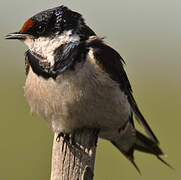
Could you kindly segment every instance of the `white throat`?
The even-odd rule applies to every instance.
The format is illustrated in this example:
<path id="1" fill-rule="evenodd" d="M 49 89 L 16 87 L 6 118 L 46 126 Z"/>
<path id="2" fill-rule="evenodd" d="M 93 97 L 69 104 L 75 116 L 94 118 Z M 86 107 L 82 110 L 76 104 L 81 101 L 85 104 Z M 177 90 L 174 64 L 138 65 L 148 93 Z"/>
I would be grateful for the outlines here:
<path id="1" fill-rule="evenodd" d="M 48 61 L 52 66 L 54 63 L 54 51 L 63 44 L 71 42 L 75 42 L 80 41 L 80 37 L 77 35 L 72 35 L 72 31 L 70 29 L 69 31 L 65 31 L 60 35 L 55 36 L 53 39 L 51 39 L 48 37 L 40 37 L 36 39 L 34 39 L 28 38 L 24 41 L 26 45 L 27 45 L 29 49 L 37 54 L 41 55 L 45 60 L 46 61 Z"/>

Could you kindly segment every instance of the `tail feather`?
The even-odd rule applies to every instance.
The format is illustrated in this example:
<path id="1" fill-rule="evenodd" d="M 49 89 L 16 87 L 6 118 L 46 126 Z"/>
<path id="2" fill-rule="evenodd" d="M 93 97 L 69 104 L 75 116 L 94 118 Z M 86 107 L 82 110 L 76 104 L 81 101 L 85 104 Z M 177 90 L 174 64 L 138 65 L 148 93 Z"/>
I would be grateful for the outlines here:
<path id="1" fill-rule="evenodd" d="M 141 175 L 141 172 L 139 168 L 136 163 L 135 164 L 134 158 L 131 158 L 127 157 L 136 169 L 139 174 Z"/>
<path id="2" fill-rule="evenodd" d="M 173 169 L 173 167 L 168 163 L 160 157 L 160 155 L 164 155 L 163 151 L 159 148 L 158 144 L 157 144 L 151 140 L 147 138 L 147 137 L 140 133 L 141 132 L 136 131 L 137 142 L 135 143 L 134 148 L 136 150 L 137 150 L 147 153 L 153 154 L 163 163 L 170 168 Z"/>
<path id="3" fill-rule="evenodd" d="M 134 145 L 134 149 L 137 150 L 147 153 L 150 153 L 156 155 L 156 156 L 163 155 L 163 153 L 161 149 L 159 148 L 158 144 L 148 138 L 144 135 L 137 131 L 136 132 L 136 143 Z"/>
<path id="4" fill-rule="evenodd" d="M 165 161 L 159 156 L 164 155 L 163 151 L 160 148 L 157 143 L 153 141 L 144 135 L 137 131 L 136 132 L 136 141 L 130 149 L 126 152 L 122 149 L 121 142 L 111 141 L 113 145 L 115 145 L 126 157 L 134 166 L 139 173 L 140 174 L 141 174 L 140 170 L 136 164 L 134 160 L 134 151 L 136 150 L 147 153 L 155 155 L 160 161 L 169 167 L 173 169 L 173 167 Z"/>
<path id="5" fill-rule="evenodd" d="M 153 132 L 149 125 L 146 121 L 144 117 L 140 111 L 134 98 L 132 94 L 133 93 L 129 93 L 128 99 L 133 110 L 135 117 L 139 124 L 141 124 L 141 125 L 144 129 L 146 133 L 152 140 L 153 141 L 156 143 L 160 143 L 159 142 L 157 138 Z"/>
<path id="6" fill-rule="evenodd" d="M 141 172 L 137 164 L 135 163 L 133 154 L 134 152 L 134 148 L 131 148 L 128 152 L 122 151 L 120 147 L 116 142 L 112 141 L 111 142 L 117 149 L 118 147 L 118 150 L 122 152 L 125 156 L 132 164 L 136 169 L 139 174 L 141 175 Z"/>
<path id="7" fill-rule="evenodd" d="M 167 166 L 172 169 L 174 169 L 171 165 L 164 160 L 159 156 L 156 157 L 161 161 L 161 162 Z"/>

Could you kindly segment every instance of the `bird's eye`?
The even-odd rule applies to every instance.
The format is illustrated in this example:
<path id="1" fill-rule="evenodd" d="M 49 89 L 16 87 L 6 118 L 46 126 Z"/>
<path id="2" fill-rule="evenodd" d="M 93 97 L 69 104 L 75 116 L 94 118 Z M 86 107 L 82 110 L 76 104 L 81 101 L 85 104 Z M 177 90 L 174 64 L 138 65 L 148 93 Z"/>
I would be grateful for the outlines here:
<path id="1" fill-rule="evenodd" d="M 37 25 L 36 32 L 40 35 L 44 33 L 46 29 L 44 25 L 39 25 L 38 27 Z"/>

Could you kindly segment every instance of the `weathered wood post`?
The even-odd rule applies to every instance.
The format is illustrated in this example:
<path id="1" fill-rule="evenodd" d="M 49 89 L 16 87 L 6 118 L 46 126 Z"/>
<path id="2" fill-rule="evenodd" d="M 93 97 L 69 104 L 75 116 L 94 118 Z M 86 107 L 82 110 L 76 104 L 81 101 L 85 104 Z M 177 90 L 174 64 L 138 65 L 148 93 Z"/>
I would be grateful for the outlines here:
<path id="1" fill-rule="evenodd" d="M 74 144 L 71 144 L 71 139 L 70 141 L 66 141 L 63 137 L 61 137 L 59 142 L 57 142 L 56 137 L 57 139 L 57 134 L 55 134 L 53 143 L 52 156 L 52 160 L 51 179 L 49 180 L 92 180 L 94 176 L 94 169 L 96 150 L 97 139 L 97 135 L 93 129 L 82 129 L 75 132 L 74 139 Z"/>

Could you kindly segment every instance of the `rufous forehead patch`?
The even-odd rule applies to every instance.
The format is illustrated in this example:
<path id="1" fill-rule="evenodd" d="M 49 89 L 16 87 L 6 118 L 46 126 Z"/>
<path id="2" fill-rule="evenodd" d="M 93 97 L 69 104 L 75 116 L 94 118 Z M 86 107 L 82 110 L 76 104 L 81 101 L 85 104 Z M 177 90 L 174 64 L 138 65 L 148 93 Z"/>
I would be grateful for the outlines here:
<path id="1" fill-rule="evenodd" d="M 28 19 L 24 24 L 21 29 L 20 32 L 23 33 L 25 32 L 34 25 L 34 21 L 32 19 Z"/>

